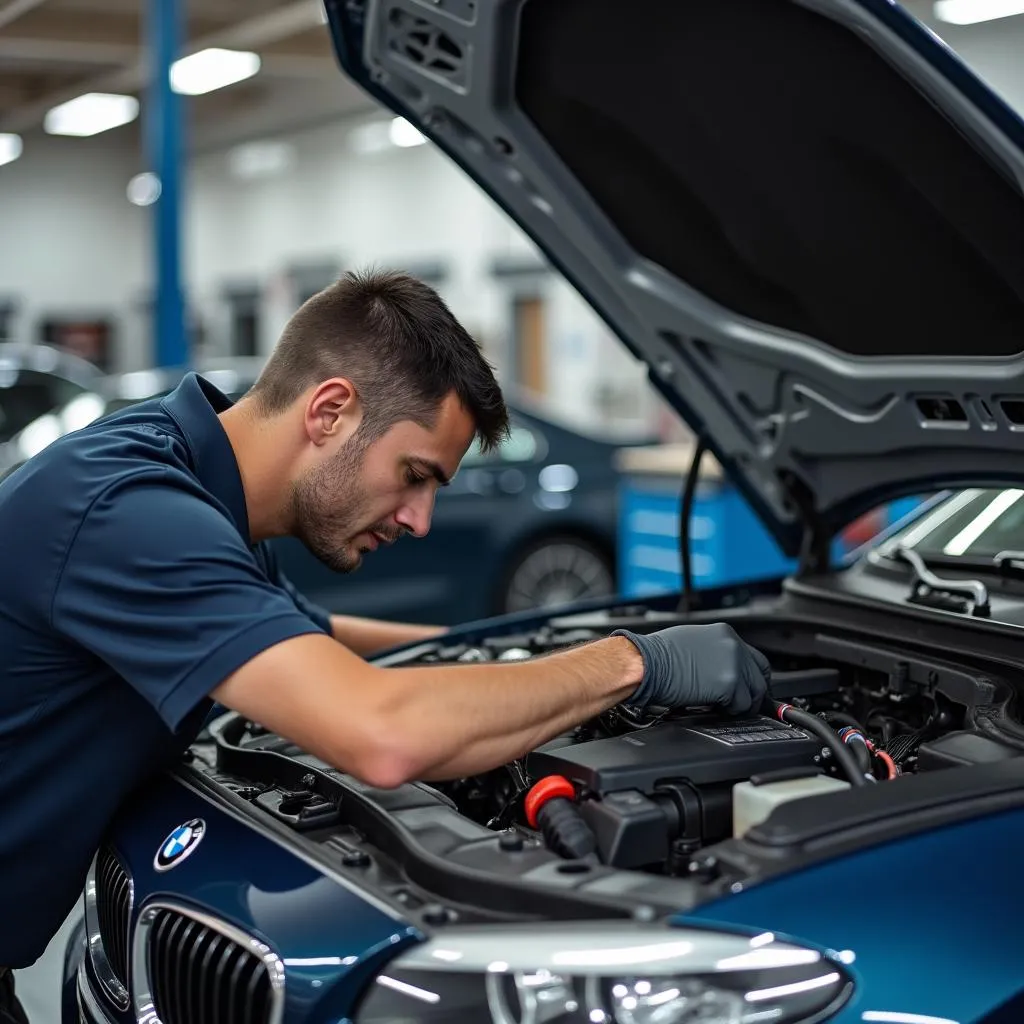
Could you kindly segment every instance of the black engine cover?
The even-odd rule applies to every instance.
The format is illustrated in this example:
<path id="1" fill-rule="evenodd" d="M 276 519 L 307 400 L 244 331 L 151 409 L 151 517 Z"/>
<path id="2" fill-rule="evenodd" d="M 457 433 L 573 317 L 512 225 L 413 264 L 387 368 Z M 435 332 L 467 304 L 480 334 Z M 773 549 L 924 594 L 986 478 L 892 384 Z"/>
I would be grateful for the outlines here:
<path id="1" fill-rule="evenodd" d="M 650 794 L 661 781 L 685 778 L 697 787 L 746 780 L 752 775 L 813 764 L 813 758 L 820 753 L 821 743 L 802 730 L 764 716 L 738 719 L 707 715 L 680 718 L 618 736 L 563 746 L 542 747 L 528 756 L 525 768 L 534 779 L 559 774 L 598 796 L 627 789 Z"/>

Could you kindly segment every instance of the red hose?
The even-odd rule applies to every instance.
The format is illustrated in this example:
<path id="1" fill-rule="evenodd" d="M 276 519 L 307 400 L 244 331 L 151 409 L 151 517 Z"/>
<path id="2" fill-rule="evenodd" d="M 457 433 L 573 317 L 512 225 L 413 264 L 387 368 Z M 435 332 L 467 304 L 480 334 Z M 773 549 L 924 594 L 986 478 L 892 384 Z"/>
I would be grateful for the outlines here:
<path id="1" fill-rule="evenodd" d="M 876 750 L 875 755 L 886 764 L 887 770 L 887 778 L 891 780 L 897 777 L 899 773 L 896 765 L 893 759 L 887 752 L 880 750 Z"/>
<path id="2" fill-rule="evenodd" d="M 553 775 L 541 779 L 531 788 L 524 801 L 524 808 L 529 825 L 533 828 L 538 828 L 537 815 L 545 803 L 554 798 L 558 797 L 574 800 L 576 796 L 575 788 L 571 782 L 563 776 Z"/>

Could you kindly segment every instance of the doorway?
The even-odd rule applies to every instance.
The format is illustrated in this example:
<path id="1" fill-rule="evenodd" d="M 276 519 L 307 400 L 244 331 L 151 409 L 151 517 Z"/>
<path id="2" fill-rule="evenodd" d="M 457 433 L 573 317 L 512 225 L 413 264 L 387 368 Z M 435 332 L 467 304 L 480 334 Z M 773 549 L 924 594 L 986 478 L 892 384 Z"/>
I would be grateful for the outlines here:
<path id="1" fill-rule="evenodd" d="M 545 319 L 545 302 L 541 296 L 534 294 L 524 294 L 514 297 L 512 304 L 512 331 L 516 384 L 524 390 L 538 396 L 544 396 L 547 391 L 547 341 Z"/>

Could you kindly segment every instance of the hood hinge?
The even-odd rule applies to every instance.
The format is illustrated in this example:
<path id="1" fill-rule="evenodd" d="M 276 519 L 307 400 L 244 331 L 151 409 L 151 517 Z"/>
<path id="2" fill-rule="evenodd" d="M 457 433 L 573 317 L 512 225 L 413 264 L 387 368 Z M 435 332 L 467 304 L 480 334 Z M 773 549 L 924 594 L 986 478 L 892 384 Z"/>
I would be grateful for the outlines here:
<path id="1" fill-rule="evenodd" d="M 831 542 L 827 535 L 815 528 L 807 526 L 804 531 L 796 576 L 812 575 L 828 571 L 831 566 Z"/>
<path id="2" fill-rule="evenodd" d="M 831 536 L 819 517 L 815 508 L 812 494 L 803 481 L 788 469 L 779 473 L 781 482 L 790 500 L 797 509 L 803 526 L 803 533 L 796 576 L 800 576 L 828 571 L 831 563 Z"/>

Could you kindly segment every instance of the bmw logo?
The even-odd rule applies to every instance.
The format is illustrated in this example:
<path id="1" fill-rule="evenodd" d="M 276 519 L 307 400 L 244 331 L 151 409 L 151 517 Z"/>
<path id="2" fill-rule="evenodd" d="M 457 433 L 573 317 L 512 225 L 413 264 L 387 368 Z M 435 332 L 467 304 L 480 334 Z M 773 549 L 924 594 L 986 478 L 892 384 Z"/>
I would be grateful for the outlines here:
<path id="1" fill-rule="evenodd" d="M 190 855 L 197 846 L 205 833 L 206 826 L 204 820 L 196 818 L 189 821 L 175 828 L 166 838 L 158 851 L 154 860 L 154 868 L 158 871 L 167 871 L 179 864 Z"/>

